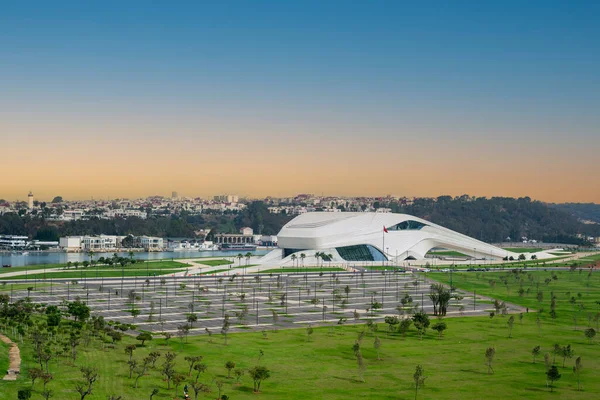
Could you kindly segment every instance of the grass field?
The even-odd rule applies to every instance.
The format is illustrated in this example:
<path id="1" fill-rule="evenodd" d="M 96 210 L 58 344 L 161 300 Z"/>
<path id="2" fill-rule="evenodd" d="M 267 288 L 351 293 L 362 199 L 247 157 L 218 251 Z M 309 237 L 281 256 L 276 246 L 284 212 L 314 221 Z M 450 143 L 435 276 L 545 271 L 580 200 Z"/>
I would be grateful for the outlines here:
<path id="1" fill-rule="evenodd" d="M 0 341 L 0 379 L 2 379 L 6 374 L 6 372 L 9 366 L 8 353 L 8 346 L 4 342 Z M 2 387 L 0 384 L 0 388 Z"/>
<path id="2" fill-rule="evenodd" d="M 146 268 L 147 264 L 149 268 L 158 269 L 181 268 L 190 265 L 181 262 L 166 260 L 162 260 L 158 261 L 140 261 L 133 265 L 129 264 L 124 269 L 137 269 Z M 46 264 L 42 265 L 35 265 L 18 267 L 4 268 L 0 268 L 0 275 L 13 272 L 29 272 L 38 270 L 49 269 L 66 268 L 68 264 Z M 90 270 L 95 270 L 97 266 L 85 268 L 81 265 L 76 270 L 73 266 L 67 271 Z M 98 268 L 103 269 L 121 268 L 120 266 L 116 267 L 109 267 L 106 265 L 99 265 Z"/>
<path id="3" fill-rule="evenodd" d="M 509 339 L 508 316 L 445 318 L 448 328 L 441 339 L 430 328 L 423 340 L 419 340 L 413 326 L 405 339 L 397 333 L 387 334 L 385 324 L 379 324 L 380 361 L 374 348 L 374 334 L 368 333 L 360 345 L 365 361 L 364 383 L 360 380 L 352 346 L 365 324 L 315 328 L 311 341 L 307 342 L 305 329 L 269 331 L 265 340 L 261 333 L 229 334 L 229 345 L 225 346 L 220 335 L 213 335 L 211 344 L 207 335 L 190 337 L 187 345 L 173 338 L 167 347 L 163 339 L 156 338 L 134 352 L 134 359 L 140 360 L 152 350 L 178 352 L 176 370 L 187 374 L 187 365 L 183 358 L 188 355 L 201 355 L 208 368 L 199 380 L 211 386 L 213 393 L 199 396 L 200 400 L 217 398 L 215 379 L 224 381 L 223 392 L 233 399 L 406 399 L 414 398 L 413 374 L 418 363 L 425 369 L 426 385 L 418 394 L 418 399 L 596 399 L 600 390 L 600 337 L 590 343 L 582 332 L 589 325 L 597 328 L 595 317 L 600 310 L 600 271 L 581 271 L 541 271 L 470 273 L 453 273 L 454 286 L 484 295 L 529 307 L 529 313 L 523 313 L 522 321 L 517 317 Z M 154 387 L 160 391 L 153 399 L 174 399 L 174 389 L 168 391 L 157 367 L 140 379 L 140 388 L 133 389 L 133 379 L 128 378 L 127 356 L 123 349 L 136 341 L 127 337 L 113 349 L 104 351 L 96 340 L 87 348 L 79 346 L 79 357 L 74 366 L 62 359 L 50 361 L 50 370 L 56 378 L 48 384 L 56 399 L 74 400 L 79 398 L 72 388 L 79 381 L 77 368 L 85 365 L 98 367 L 100 377 L 89 399 L 105 399 L 114 394 L 123 396 L 123 400 L 146 399 Z M 246 373 L 239 386 L 226 377 L 225 362 L 231 360 L 240 368 L 246 369 L 256 365 L 261 350 L 265 353 L 259 362 L 271 370 L 271 377 L 262 384 L 260 396 L 252 393 L 252 381 Z M 571 345 L 575 352 L 574 358 L 566 359 L 563 369 L 563 356 L 557 356 L 555 362 L 562 376 L 552 394 L 546 386 L 544 353 L 551 353 L 554 344 Z M 0 382 L 0 400 L 14 399 L 18 388 L 31 386 L 25 371 L 34 365 L 31 346 L 26 344 L 21 348 L 24 359 L 23 373 L 17 382 Z M 488 374 L 483 360 L 486 347 L 495 347 L 494 374 Z M 581 391 L 577 391 L 577 377 L 571 370 L 576 357 L 582 357 Z M 549 316 L 551 295 L 556 296 L 556 319 Z M 536 363 L 532 362 L 531 350 L 539 345 L 542 351 Z M 449 274 L 427 274 L 447 284 Z M 41 382 L 36 382 L 34 398 L 40 398 Z M 201 320 L 195 325 L 203 330 Z M 538 302 L 538 292 L 542 292 L 542 299 Z M 539 314 L 535 311 L 541 308 L 545 310 Z M 156 363 L 162 365 L 164 356 Z"/>
<path id="4" fill-rule="evenodd" d="M 515 248 L 504 248 L 504 250 L 510 251 L 514 253 L 525 253 L 538 252 L 544 250 L 541 248 L 531 248 L 521 247 L 517 247 Z"/>
<path id="5" fill-rule="evenodd" d="M 177 272 L 186 271 L 182 269 L 126 269 L 122 271 L 119 269 L 104 270 L 100 269 L 97 274 L 95 269 L 90 269 L 92 268 L 83 270 L 47 273 L 47 274 L 40 273 L 34 274 L 24 275 L 13 277 L 0 277 L 0 280 L 13 280 L 17 279 L 28 280 L 53 278 L 57 279 L 61 278 L 66 279 L 78 279 L 102 277 L 119 277 L 123 276 L 128 277 L 135 277 L 133 276 L 143 277 L 147 276 L 171 274 Z"/>
<path id="6" fill-rule="evenodd" d="M 197 263 L 205 265 L 212 266 L 228 265 L 233 264 L 233 262 L 228 260 L 223 259 L 220 259 L 216 260 L 210 260 L 200 261 Z"/>

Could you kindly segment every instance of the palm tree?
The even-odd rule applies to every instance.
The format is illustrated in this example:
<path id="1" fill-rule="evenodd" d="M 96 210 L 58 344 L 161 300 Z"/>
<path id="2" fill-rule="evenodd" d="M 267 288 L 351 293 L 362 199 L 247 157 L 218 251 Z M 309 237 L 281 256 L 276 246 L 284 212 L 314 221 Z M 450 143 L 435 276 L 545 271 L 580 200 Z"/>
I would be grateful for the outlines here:
<path id="1" fill-rule="evenodd" d="M 295 264 L 297 258 L 296 254 L 292 254 L 291 257 L 290 257 L 293 262 L 293 266 L 294 268 Z"/>
<path id="2" fill-rule="evenodd" d="M 133 260 L 135 253 L 133 251 L 129 251 L 128 254 L 133 265 Z"/>
<path id="3" fill-rule="evenodd" d="M 333 256 L 330 252 L 329 254 L 327 254 L 328 259 L 329 263 L 329 267 L 331 267 L 331 263 Z"/>
<path id="4" fill-rule="evenodd" d="M 68 261 L 67 264 L 67 269 L 68 269 L 72 266 L 72 262 L 70 261 Z"/>
<path id="5" fill-rule="evenodd" d="M 319 267 L 319 259 L 321 256 L 321 252 L 316 251 L 314 255 L 316 260 L 317 268 Z"/>
<path id="6" fill-rule="evenodd" d="M 307 256 L 303 253 L 301 253 L 300 255 L 300 259 L 301 257 L 303 268 L 304 266 L 304 260 L 306 257 Z"/>
<path id="7" fill-rule="evenodd" d="M 240 267 L 241 265 L 241 260 L 243 257 L 243 256 L 240 252 L 237 256 L 239 263 Z"/>
<path id="8" fill-rule="evenodd" d="M 94 258 L 95 252 L 93 250 L 89 250 L 87 253 L 88 257 L 89 255 L 90 260 L 90 264 L 93 265 L 94 263 L 93 256 Z"/>
<path id="9" fill-rule="evenodd" d="M 252 257 L 252 253 L 248 252 L 245 255 L 246 261 L 246 265 L 250 264 L 249 263 L 250 258 Z"/>

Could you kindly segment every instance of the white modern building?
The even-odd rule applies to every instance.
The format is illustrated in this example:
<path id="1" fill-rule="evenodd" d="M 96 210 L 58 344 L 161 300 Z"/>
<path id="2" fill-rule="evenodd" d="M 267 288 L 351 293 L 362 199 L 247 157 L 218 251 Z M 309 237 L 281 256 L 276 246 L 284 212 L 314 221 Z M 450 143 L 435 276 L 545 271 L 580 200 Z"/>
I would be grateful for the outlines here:
<path id="1" fill-rule="evenodd" d="M 369 262 L 420 260 L 433 248 L 441 248 L 458 251 L 475 259 L 497 260 L 512 256 L 517 259 L 519 255 L 472 238 L 419 218 L 410 215 L 385 212 L 310 212 L 298 216 L 286 224 L 277 235 L 278 249 L 263 257 L 263 263 L 291 264 L 291 255 L 304 253 L 307 263 L 314 258 L 317 251 L 331 256 L 331 260 L 338 263 Z M 545 253 L 536 253 L 538 258 L 546 258 L 551 256 Z"/>

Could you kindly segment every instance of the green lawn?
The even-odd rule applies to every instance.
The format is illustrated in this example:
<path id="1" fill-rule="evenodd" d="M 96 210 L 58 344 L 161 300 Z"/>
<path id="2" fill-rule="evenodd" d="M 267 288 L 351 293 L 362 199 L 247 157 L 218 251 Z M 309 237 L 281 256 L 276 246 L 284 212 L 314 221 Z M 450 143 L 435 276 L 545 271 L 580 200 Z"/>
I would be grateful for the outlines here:
<path id="1" fill-rule="evenodd" d="M 102 277 L 119 277 L 124 276 L 128 277 L 139 276 L 145 277 L 146 276 L 160 275 L 171 274 L 177 272 L 185 271 L 185 269 L 126 269 L 122 272 L 121 269 L 114 269 L 106 270 L 100 269 L 96 274 L 96 269 L 89 268 L 84 270 L 75 271 L 55 272 L 45 274 L 41 273 L 24 275 L 9 277 L 0 277 L 0 280 L 16 280 L 14 279 L 27 280 L 55 278 L 57 279 L 62 278 L 70 279 L 71 278 L 78 279 Z"/>
<path id="2" fill-rule="evenodd" d="M 510 251 L 516 253 L 524 253 L 539 252 L 543 250 L 542 248 L 530 248 L 522 247 L 518 247 L 516 248 L 504 248 L 504 250 Z"/>
<path id="3" fill-rule="evenodd" d="M 418 399 L 596 399 L 600 390 L 600 336 L 590 344 L 582 332 L 589 324 L 595 328 L 597 324 L 594 317 L 600 310 L 596 301 L 600 300 L 600 272 L 540 271 L 527 271 L 517 274 L 507 271 L 490 273 L 453 273 L 453 285 L 484 295 L 529 307 L 529 313 L 524 313 L 521 322 L 517 316 L 510 339 L 507 321 L 509 316 L 446 318 L 448 328 L 441 340 L 430 328 L 423 340 L 419 340 L 413 326 L 405 339 L 396 333 L 387 334 L 385 324 L 379 324 L 380 351 L 382 360 L 377 360 L 373 334 L 367 334 L 360 345 L 366 367 L 363 383 L 358 380 L 357 363 L 351 348 L 364 324 L 315 328 L 311 342 L 306 342 L 306 332 L 300 324 L 299 329 L 268 331 L 266 340 L 261 333 L 230 334 L 229 345 L 224 347 L 221 335 L 214 334 L 211 343 L 206 335 L 190 337 L 189 343 L 182 346 L 174 337 L 167 347 L 163 339 L 156 339 L 134 352 L 134 359 L 140 360 L 151 351 L 157 350 L 164 354 L 167 350 L 178 352 L 176 371 L 187 373 L 185 355 L 201 355 L 208 369 L 200 378 L 201 382 L 210 384 L 213 391 L 211 395 L 201 395 L 199 399 L 214 399 L 217 395 L 214 380 L 224 380 L 223 392 L 233 399 L 352 399 L 357 398 L 380 399 L 414 399 L 413 373 L 418 363 L 425 369 L 426 385 L 418 395 Z M 97 339 L 86 349 L 82 343 L 78 351 L 79 357 L 74 366 L 62 359 L 50 362 L 50 370 L 55 378 L 47 387 L 55 392 L 55 399 L 75 400 L 80 397 L 72 390 L 78 379 L 77 367 L 86 365 L 98 367 L 100 377 L 89 399 L 105 399 L 112 394 L 123 396 L 124 400 L 147 398 L 154 387 L 160 391 L 154 400 L 174 399 L 174 390 L 168 391 L 157 367 L 140 379 L 140 388 L 133 389 L 133 380 L 128 378 L 127 356 L 123 350 L 126 345 L 136 341 L 127 337 L 113 350 L 103 351 Z M 252 393 L 252 382 L 246 373 L 239 387 L 226 377 L 225 362 L 231 360 L 240 368 L 250 368 L 258 363 L 258 355 L 261 350 L 265 353 L 259 362 L 271 370 L 271 378 L 263 382 L 260 396 Z M 571 345 L 576 354 L 563 365 L 563 358 L 558 356 L 555 361 L 562 375 L 553 394 L 546 388 L 544 353 L 550 353 L 554 344 Z M 15 400 L 17 388 L 30 386 L 26 371 L 35 364 L 30 343 L 27 339 L 21 350 L 24 358 L 23 373 L 17 382 L 0 382 L 0 400 Z M 486 347 L 495 347 L 494 374 L 488 374 L 483 360 Z M 581 357 L 584 368 L 581 374 L 582 391 L 577 391 L 577 380 L 571 369 L 576 357 Z M 556 296 L 556 319 L 549 315 L 551 294 Z M 531 350 L 538 345 L 542 348 L 536 364 L 532 362 Z M 450 274 L 427 274 L 447 284 Z M 41 383 L 37 382 L 33 399 L 40 398 Z M 543 308 L 539 325 L 536 321 L 538 308 Z M 542 302 L 537 301 L 538 291 L 542 293 Z M 203 331 L 201 319 L 195 326 Z M 522 296 L 517 293 L 521 287 L 525 290 Z M 573 317 L 578 317 L 576 328 Z"/>
<path id="4" fill-rule="evenodd" d="M 4 342 L 0 341 L 0 379 L 2 379 L 6 374 L 7 370 L 9 366 L 8 351 L 8 346 Z M 0 383 L 0 388 L 2 388 L 2 386 Z"/>
<path id="5" fill-rule="evenodd" d="M 210 266 L 216 266 L 233 264 L 231 261 L 223 259 L 220 259 L 216 260 L 210 260 L 200 261 L 197 263 Z"/>
<path id="6" fill-rule="evenodd" d="M 145 268 L 147 264 L 150 268 L 157 269 L 184 268 L 190 264 L 169 260 L 160 260 L 156 261 L 150 260 L 148 262 L 144 261 L 139 261 L 135 264 L 128 264 L 125 269 L 132 268 L 136 269 Z M 35 265 L 18 267 L 4 268 L 0 268 L 0 275 L 3 274 L 13 272 L 18 272 L 33 271 L 47 269 L 66 268 L 68 264 L 44 264 L 42 265 Z M 67 270 L 71 271 L 84 269 L 80 262 L 78 269 L 73 266 Z M 121 268 L 120 266 L 116 267 L 109 267 L 106 265 L 99 265 L 98 267 L 103 269 L 110 268 Z M 96 266 L 92 267 L 86 268 L 95 270 Z"/>

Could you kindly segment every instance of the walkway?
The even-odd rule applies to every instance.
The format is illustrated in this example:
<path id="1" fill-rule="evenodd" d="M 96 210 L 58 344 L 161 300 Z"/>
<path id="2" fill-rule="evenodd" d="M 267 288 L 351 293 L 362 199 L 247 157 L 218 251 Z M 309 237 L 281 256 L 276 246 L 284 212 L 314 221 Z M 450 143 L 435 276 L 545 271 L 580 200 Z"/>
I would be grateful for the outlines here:
<path id="1" fill-rule="evenodd" d="M 5 343 L 9 346 L 9 367 L 6 375 L 2 380 L 12 381 L 16 380 L 18 375 L 20 372 L 21 359 L 20 355 L 20 351 L 17 345 L 14 343 L 7 337 L 0 333 L 0 340 Z"/>

